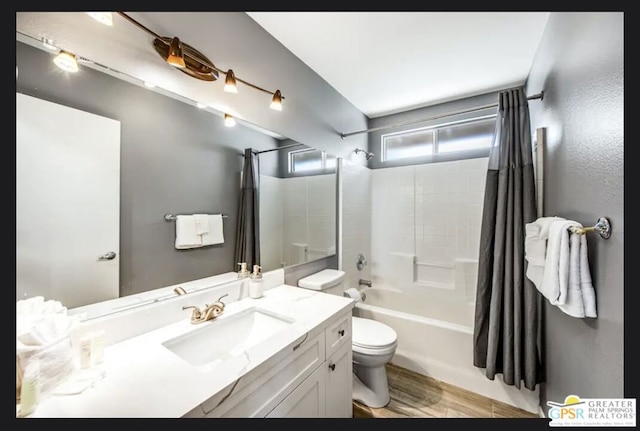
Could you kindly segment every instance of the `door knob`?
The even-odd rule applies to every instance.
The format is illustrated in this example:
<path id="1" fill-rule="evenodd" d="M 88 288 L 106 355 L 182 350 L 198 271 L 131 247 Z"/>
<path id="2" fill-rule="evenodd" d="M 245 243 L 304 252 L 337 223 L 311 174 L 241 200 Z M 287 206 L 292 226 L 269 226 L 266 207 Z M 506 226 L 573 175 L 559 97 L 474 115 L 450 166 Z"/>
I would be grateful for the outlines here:
<path id="1" fill-rule="evenodd" d="M 116 257 L 116 253 L 112 251 L 111 251 L 101 256 L 99 256 L 98 260 L 112 260 Z"/>

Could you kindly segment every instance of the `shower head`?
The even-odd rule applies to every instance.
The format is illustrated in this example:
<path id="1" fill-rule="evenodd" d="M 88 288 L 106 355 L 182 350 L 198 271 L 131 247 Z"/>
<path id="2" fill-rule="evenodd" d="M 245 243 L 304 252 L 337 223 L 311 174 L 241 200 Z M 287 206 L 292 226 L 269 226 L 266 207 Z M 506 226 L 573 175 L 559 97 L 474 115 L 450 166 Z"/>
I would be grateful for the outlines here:
<path id="1" fill-rule="evenodd" d="M 357 155 L 360 151 L 361 152 L 365 153 L 366 157 L 366 160 L 369 160 L 374 157 L 375 154 L 371 152 L 366 152 L 368 151 L 361 149 L 357 148 L 354 150 Z"/>

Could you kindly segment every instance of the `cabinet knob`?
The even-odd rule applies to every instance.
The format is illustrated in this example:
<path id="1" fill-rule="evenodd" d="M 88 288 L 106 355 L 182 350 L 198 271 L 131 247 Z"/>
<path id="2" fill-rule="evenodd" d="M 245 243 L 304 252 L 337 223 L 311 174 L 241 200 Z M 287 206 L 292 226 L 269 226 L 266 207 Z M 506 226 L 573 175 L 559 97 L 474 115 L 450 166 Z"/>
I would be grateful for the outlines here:
<path id="1" fill-rule="evenodd" d="M 341 330 L 340 330 L 337 332 L 341 335 L 339 336 L 344 336 L 345 332 L 345 330 L 343 329 Z"/>
<path id="2" fill-rule="evenodd" d="M 337 365 L 333 364 L 330 364 L 329 367 L 330 370 L 333 371 L 335 370 L 335 366 Z"/>

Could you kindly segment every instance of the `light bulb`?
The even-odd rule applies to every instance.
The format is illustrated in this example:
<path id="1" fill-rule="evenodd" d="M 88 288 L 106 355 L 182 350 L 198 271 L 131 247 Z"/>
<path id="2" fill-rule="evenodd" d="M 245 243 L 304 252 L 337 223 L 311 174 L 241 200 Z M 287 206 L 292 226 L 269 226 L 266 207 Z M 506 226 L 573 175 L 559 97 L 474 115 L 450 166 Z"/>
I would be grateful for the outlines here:
<path id="1" fill-rule="evenodd" d="M 53 60 L 56 65 L 63 70 L 74 73 L 78 71 L 78 66 L 77 61 L 75 55 L 65 51 L 61 51 Z"/>
<path id="2" fill-rule="evenodd" d="M 225 113 L 224 116 L 224 123 L 226 127 L 232 127 L 236 125 L 236 120 L 230 115 Z"/>

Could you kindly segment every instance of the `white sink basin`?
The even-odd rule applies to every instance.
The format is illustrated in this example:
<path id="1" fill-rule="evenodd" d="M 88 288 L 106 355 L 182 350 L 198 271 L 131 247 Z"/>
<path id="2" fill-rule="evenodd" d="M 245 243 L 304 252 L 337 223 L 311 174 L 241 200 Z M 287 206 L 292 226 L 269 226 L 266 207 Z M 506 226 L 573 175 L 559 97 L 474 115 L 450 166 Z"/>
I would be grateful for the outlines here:
<path id="1" fill-rule="evenodd" d="M 242 355 L 247 349 L 260 343 L 270 336 L 286 328 L 294 322 L 294 320 L 259 308 L 253 307 L 227 316 L 223 315 L 214 320 L 198 324 L 203 327 L 163 342 L 163 346 L 187 362 L 205 372 L 225 360 Z"/>

